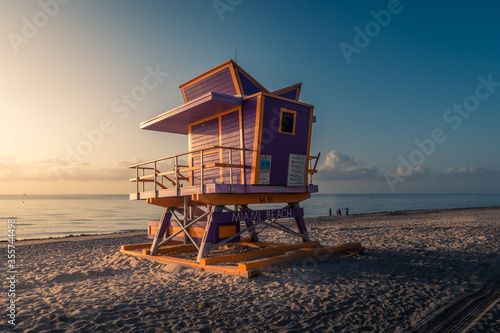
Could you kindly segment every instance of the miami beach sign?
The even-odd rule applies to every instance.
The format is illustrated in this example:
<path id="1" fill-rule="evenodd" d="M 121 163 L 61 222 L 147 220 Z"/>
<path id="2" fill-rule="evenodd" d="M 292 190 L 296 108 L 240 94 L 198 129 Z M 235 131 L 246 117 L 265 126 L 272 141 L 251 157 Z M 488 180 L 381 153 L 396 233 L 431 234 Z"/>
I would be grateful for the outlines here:
<path id="1" fill-rule="evenodd" d="M 281 219 L 299 217 L 303 217 L 303 208 L 286 208 L 282 209 L 258 210 L 248 210 L 228 212 L 216 212 L 212 213 L 214 220 L 218 223 L 223 223 L 245 221 L 255 221 L 266 220 Z"/>

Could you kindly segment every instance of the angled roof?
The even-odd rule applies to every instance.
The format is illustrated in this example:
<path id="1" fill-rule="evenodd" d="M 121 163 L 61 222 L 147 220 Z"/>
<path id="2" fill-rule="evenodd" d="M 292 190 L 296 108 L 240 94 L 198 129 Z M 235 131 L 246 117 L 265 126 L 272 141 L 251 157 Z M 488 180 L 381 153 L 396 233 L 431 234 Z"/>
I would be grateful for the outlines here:
<path id="1" fill-rule="evenodd" d="M 288 98 L 293 100 L 298 101 L 302 84 L 303 83 L 300 83 L 292 85 L 291 86 L 280 89 L 271 93 L 275 95 L 282 97 Z"/>
<path id="2" fill-rule="evenodd" d="M 239 97 L 230 96 L 212 92 L 210 92 L 200 97 L 168 111 L 141 123 L 139 128 L 165 132 L 183 134 L 188 134 L 188 125 L 195 122 L 218 114 L 224 112 L 241 105 L 243 100 Z"/>
<path id="3" fill-rule="evenodd" d="M 260 91 L 270 93 L 267 89 L 251 76 L 232 60 L 229 60 L 184 83 L 179 86 L 183 95 L 184 101 L 187 102 L 204 94 L 211 91 L 222 93 L 229 95 L 236 95 L 241 96 L 254 94 Z"/>
<path id="4" fill-rule="evenodd" d="M 261 93 L 298 102 L 301 87 L 301 83 L 284 88 L 271 93 L 267 89 L 251 76 L 232 60 L 229 60 L 184 83 L 179 86 L 183 96 L 185 104 L 165 112 L 140 124 L 141 129 L 145 129 L 182 134 L 188 134 L 188 125 L 193 123 L 229 110 L 241 105 L 243 97 Z"/>

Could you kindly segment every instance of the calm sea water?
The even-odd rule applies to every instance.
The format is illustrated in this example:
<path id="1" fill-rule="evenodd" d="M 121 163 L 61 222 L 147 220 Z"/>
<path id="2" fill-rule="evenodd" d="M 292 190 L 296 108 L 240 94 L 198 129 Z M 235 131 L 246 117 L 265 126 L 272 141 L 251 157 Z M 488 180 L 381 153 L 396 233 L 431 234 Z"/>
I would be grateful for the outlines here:
<path id="1" fill-rule="evenodd" d="M 7 240 L 7 221 L 12 218 L 16 219 L 16 239 L 23 239 L 57 237 L 72 235 L 106 233 L 137 230 L 146 230 L 146 220 L 156 220 L 160 218 L 163 208 L 147 204 L 143 201 L 129 201 L 127 195 L 0 195 L 0 240 Z M 307 217 L 327 216 L 331 207 L 333 212 L 340 208 L 345 215 L 345 207 L 349 207 L 350 214 L 354 214 L 389 211 L 446 208 L 478 207 L 485 206 L 500 206 L 500 194 L 362 194 L 316 194 L 310 199 L 302 203 Z M 264 208 L 283 207 L 282 206 L 268 206 Z M 259 206 L 253 206 L 255 210 Z"/>

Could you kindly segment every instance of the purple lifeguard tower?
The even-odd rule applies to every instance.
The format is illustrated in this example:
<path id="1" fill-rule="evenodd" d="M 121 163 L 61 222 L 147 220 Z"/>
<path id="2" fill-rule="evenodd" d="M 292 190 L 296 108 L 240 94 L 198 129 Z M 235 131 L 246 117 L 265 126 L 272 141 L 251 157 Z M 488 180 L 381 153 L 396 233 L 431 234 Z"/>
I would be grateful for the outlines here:
<path id="1" fill-rule="evenodd" d="M 155 256 L 162 253 L 174 253 L 173 246 L 180 251 L 197 251 L 196 265 L 206 266 L 215 261 L 208 257 L 210 251 L 224 244 L 244 243 L 259 246 L 258 232 L 263 228 L 272 227 L 296 236 L 301 240 L 300 247 L 313 248 L 320 243 L 310 241 L 299 203 L 318 191 L 318 186 L 312 184 L 312 179 L 319 156 L 310 156 L 311 131 L 314 121 L 313 106 L 298 101 L 302 83 L 296 84 L 273 92 L 269 91 L 233 61 L 229 60 L 179 86 L 186 103 L 139 124 L 142 129 L 187 135 L 190 151 L 134 165 L 135 175 L 130 181 L 136 183 L 136 191 L 130 194 L 130 200 L 147 200 L 148 203 L 164 207 L 160 221 L 148 221 L 148 236 L 154 240 L 142 254 Z M 257 204 L 281 204 L 287 204 L 279 209 L 251 210 L 248 205 Z M 279 223 L 280 219 L 293 219 L 297 223 L 297 232 Z M 258 264 L 244 266 L 239 262 L 238 267 L 240 275 L 244 275 Z M 240 237 L 248 232 L 248 240 Z M 141 249 L 129 247 L 124 250 Z"/>

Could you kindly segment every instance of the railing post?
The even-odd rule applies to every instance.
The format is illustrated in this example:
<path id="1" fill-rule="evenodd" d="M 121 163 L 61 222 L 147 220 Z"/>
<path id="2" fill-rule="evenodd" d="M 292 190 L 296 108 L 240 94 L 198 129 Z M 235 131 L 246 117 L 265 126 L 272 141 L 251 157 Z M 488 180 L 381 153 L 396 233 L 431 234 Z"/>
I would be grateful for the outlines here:
<path id="1" fill-rule="evenodd" d="M 233 174 L 232 163 L 233 165 L 232 160 L 232 149 L 229 149 L 229 155 L 230 171 L 230 180 L 231 190 L 232 192 L 233 186 Z"/>
<path id="2" fill-rule="evenodd" d="M 136 194 L 138 200 L 139 198 L 138 199 L 139 194 L 139 177 L 138 166 L 136 166 Z"/>
<path id="3" fill-rule="evenodd" d="M 145 181 L 143 181 L 142 184 L 142 191 L 145 192 Z M 145 170 L 146 169 L 142 168 L 142 176 L 144 177 Z"/>
<path id="4" fill-rule="evenodd" d="M 174 164 L 175 178 L 176 195 L 179 196 L 179 192 L 178 175 L 178 156 L 175 156 Z"/>
<path id="5" fill-rule="evenodd" d="M 200 174 L 200 178 L 202 194 L 204 194 L 204 169 L 203 154 L 203 150 L 201 150 L 200 155 Z"/>
<path id="6" fill-rule="evenodd" d="M 155 198 L 157 198 L 157 163 L 155 160 L 154 165 L 154 184 Z"/>
<path id="7" fill-rule="evenodd" d="M 184 217 L 183 222 L 183 226 L 186 227 L 190 221 L 188 219 L 188 196 L 184 196 L 183 201 L 183 213 Z M 188 244 L 189 240 L 189 236 L 187 235 L 188 231 L 187 228 L 184 233 L 184 244 Z"/>
<path id="8" fill-rule="evenodd" d="M 245 151 L 244 149 L 240 151 L 240 157 L 241 163 L 243 166 L 243 178 L 241 183 L 244 185 L 246 185 L 246 170 L 245 155 Z"/>

